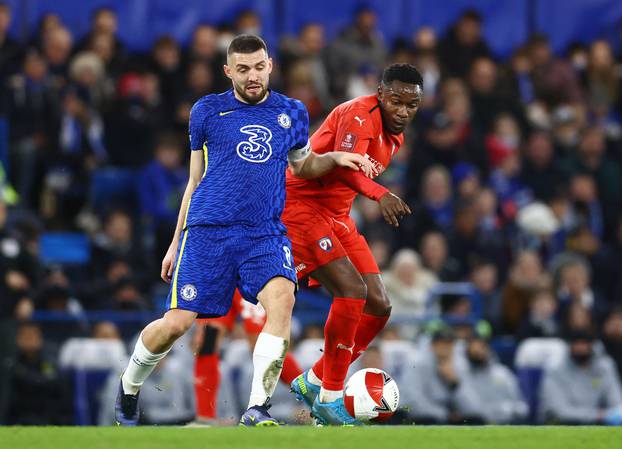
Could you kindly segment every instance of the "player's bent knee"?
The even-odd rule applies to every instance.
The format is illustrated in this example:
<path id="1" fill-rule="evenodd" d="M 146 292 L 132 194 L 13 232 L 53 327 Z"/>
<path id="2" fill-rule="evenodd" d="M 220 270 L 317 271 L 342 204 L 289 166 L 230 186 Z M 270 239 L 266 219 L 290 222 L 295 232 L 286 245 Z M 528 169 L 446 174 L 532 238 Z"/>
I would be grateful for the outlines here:
<path id="1" fill-rule="evenodd" d="M 392 307 L 389 299 L 387 295 L 381 294 L 379 295 L 373 294 L 368 295 L 365 307 L 364 312 L 376 316 L 389 316 L 391 313 Z"/>
<path id="2" fill-rule="evenodd" d="M 295 297 L 293 293 L 289 292 L 288 293 L 282 294 L 278 300 L 278 303 L 283 310 L 290 311 L 290 314 L 293 309 L 295 302 Z"/>
<path id="3" fill-rule="evenodd" d="M 280 292 L 269 299 L 269 300 L 262 303 L 267 314 L 273 316 L 277 315 L 282 316 L 287 316 L 291 315 L 294 306 L 295 300 L 295 295 L 291 292 Z"/>
<path id="4" fill-rule="evenodd" d="M 294 292 L 295 285 L 289 280 L 281 277 L 277 277 L 269 281 L 263 289 L 258 293 L 258 299 L 268 315 L 277 312 L 286 312 L 291 314 L 295 301 Z"/>
<path id="5" fill-rule="evenodd" d="M 176 321 L 169 323 L 168 328 L 169 335 L 171 339 L 177 339 L 184 335 L 189 328 L 184 322 L 174 322 Z"/>
<path id="6" fill-rule="evenodd" d="M 353 281 L 349 283 L 342 286 L 337 286 L 333 294 L 333 295 L 337 297 L 356 298 L 367 299 L 368 290 L 365 283 L 361 278 L 360 282 Z"/>
<path id="7" fill-rule="evenodd" d="M 179 338 L 187 332 L 194 322 L 195 314 L 172 314 L 169 312 L 165 317 L 164 321 L 165 325 L 165 331 L 169 335 L 167 335 L 169 340 L 175 340 Z"/>

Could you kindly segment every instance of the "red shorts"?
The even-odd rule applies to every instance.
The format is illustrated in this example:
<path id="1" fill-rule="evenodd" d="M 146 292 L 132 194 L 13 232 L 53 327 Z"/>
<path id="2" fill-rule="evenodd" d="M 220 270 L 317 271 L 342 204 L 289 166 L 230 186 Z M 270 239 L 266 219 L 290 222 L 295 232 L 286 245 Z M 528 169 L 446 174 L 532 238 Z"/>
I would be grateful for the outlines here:
<path id="1" fill-rule="evenodd" d="M 196 320 L 202 323 L 223 326 L 230 332 L 232 331 L 238 316 L 241 317 L 244 329 L 246 333 L 251 335 L 255 334 L 259 334 L 262 330 L 266 320 L 266 316 L 265 311 L 260 304 L 253 304 L 243 299 L 237 288 L 233 295 L 232 305 L 228 313 L 222 317 Z"/>
<path id="2" fill-rule="evenodd" d="M 343 257 L 348 257 L 360 274 L 378 274 L 380 271 L 368 245 L 364 237 L 359 233 L 353 220 L 349 217 L 334 218 L 322 213 L 307 202 L 295 200 L 288 200 L 281 218 L 287 229 L 287 236 L 291 240 L 296 270 L 299 279 L 304 278 L 319 267 Z"/>

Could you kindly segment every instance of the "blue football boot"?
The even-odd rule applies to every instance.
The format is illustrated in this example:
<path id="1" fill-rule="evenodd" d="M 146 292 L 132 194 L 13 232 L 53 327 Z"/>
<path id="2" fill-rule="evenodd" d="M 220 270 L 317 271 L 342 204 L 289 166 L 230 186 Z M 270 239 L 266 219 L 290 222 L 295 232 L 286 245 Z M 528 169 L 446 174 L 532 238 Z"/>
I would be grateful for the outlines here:
<path id="1" fill-rule="evenodd" d="M 239 422 L 240 426 L 250 427 L 254 426 L 258 427 L 279 426 L 278 422 L 275 418 L 271 417 L 268 411 L 270 406 L 266 404 L 267 405 L 254 406 L 249 408 L 242 416 Z"/>
<path id="2" fill-rule="evenodd" d="M 138 424 L 140 411 L 138 405 L 139 392 L 135 395 L 125 394 L 123 390 L 122 382 L 120 380 L 118 393 L 115 404 L 115 415 L 116 425 L 121 426 L 137 426 Z"/>
<path id="3" fill-rule="evenodd" d="M 310 408 L 312 408 L 314 402 L 320 391 L 320 387 L 316 385 L 309 382 L 308 377 L 309 369 L 301 374 L 292 381 L 290 391 L 294 393 L 297 400 L 302 401 Z"/>
<path id="4" fill-rule="evenodd" d="M 361 426 L 362 422 L 352 417 L 347 411 L 342 397 L 332 402 L 320 402 L 318 396 L 313 403 L 311 414 L 316 420 L 319 425 L 328 426 Z"/>

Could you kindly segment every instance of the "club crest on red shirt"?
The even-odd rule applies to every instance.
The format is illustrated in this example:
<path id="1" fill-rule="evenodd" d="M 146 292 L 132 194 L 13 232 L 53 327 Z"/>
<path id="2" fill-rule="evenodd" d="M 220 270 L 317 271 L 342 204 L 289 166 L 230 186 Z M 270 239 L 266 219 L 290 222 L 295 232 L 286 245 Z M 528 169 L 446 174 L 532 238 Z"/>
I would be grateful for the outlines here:
<path id="1" fill-rule="evenodd" d="M 331 250 L 333 246 L 331 239 L 328 237 L 324 237 L 318 241 L 318 245 L 319 245 L 321 249 L 327 252 Z"/>

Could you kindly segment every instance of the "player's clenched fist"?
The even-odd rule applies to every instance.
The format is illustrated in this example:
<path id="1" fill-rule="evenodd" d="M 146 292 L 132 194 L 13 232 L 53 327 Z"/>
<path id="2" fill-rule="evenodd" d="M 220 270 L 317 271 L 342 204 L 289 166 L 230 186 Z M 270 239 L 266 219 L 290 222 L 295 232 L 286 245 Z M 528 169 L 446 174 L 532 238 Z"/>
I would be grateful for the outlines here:
<path id="1" fill-rule="evenodd" d="M 162 262 L 161 277 L 165 282 L 170 283 L 173 275 L 173 270 L 174 260 L 177 250 L 177 244 L 171 244 Z"/>
<path id="2" fill-rule="evenodd" d="M 349 168 L 356 171 L 361 170 L 367 177 L 371 177 L 376 174 L 374 167 L 370 160 L 360 154 L 347 152 L 335 151 L 337 152 L 330 153 L 338 166 Z"/>
<path id="3" fill-rule="evenodd" d="M 411 210 L 407 204 L 402 199 L 390 192 L 386 192 L 380 199 L 379 202 L 382 214 L 384 218 L 387 222 L 395 227 L 399 227 L 399 221 L 405 216 L 411 214 Z"/>

